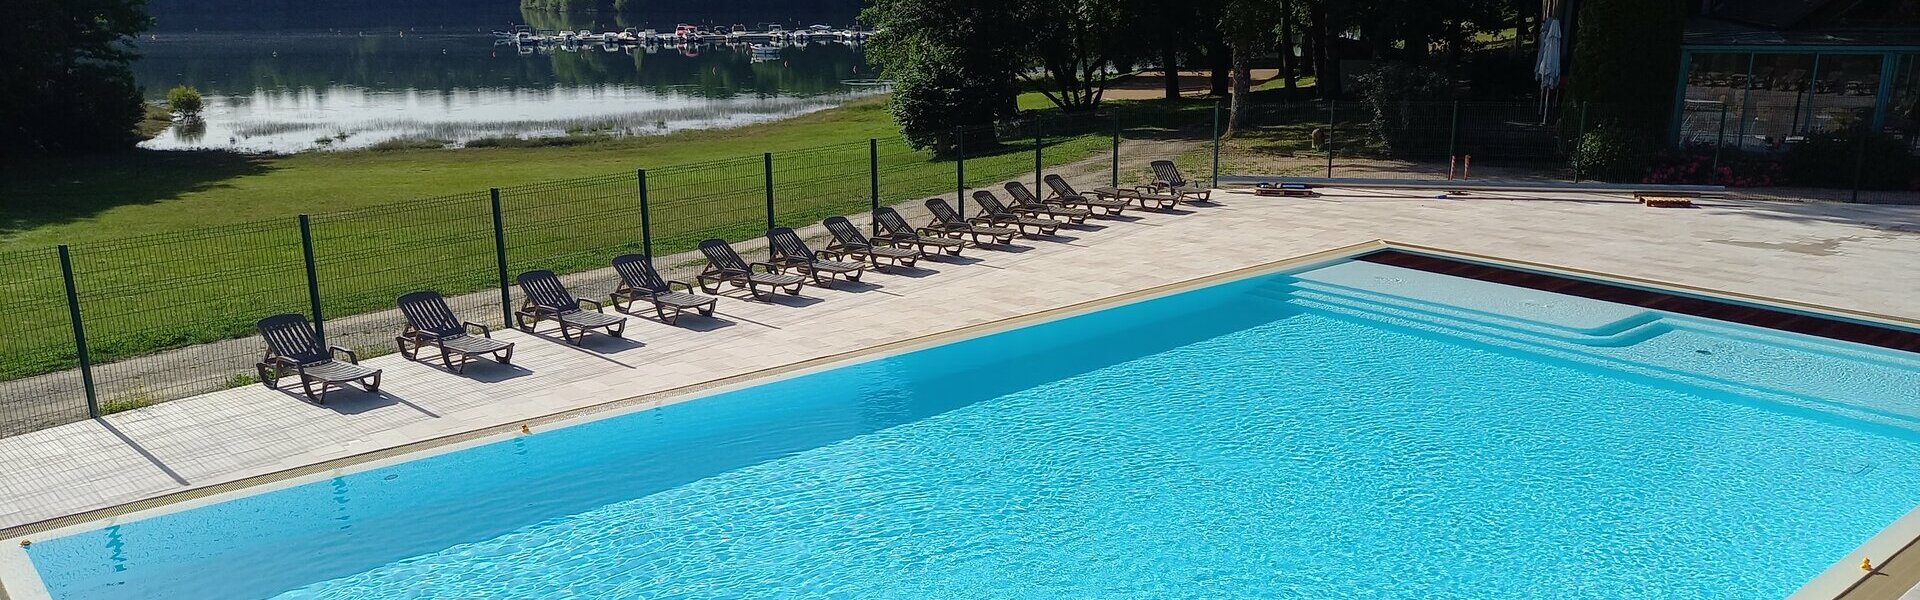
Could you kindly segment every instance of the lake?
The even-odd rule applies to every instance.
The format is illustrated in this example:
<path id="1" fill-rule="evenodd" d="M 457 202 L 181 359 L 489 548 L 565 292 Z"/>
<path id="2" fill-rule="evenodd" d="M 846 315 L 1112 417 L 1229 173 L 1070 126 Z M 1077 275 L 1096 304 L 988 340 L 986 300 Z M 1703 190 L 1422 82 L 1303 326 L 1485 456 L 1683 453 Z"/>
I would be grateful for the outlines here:
<path id="1" fill-rule="evenodd" d="M 858 97 L 887 91 L 858 44 L 849 42 L 707 45 L 676 47 L 591 44 L 531 46 L 503 42 L 492 33 L 517 23 L 543 30 L 617 31 L 627 27 L 672 30 L 677 22 L 725 27 L 737 23 L 756 29 L 771 21 L 792 30 L 816 23 L 844 27 L 852 24 L 853 14 L 735 14 L 681 11 L 631 15 L 565 15 L 520 11 L 514 3 L 486 0 L 477 7 L 382 10 L 345 10 L 239 18 L 229 12 L 172 14 L 156 10 L 156 27 L 139 40 L 135 73 L 150 100 L 164 100 L 167 89 L 182 84 L 197 86 L 207 98 L 201 123 L 179 124 L 141 146 L 154 149 L 226 149 L 244 152 L 294 152 L 363 148 L 394 140 L 429 140 L 456 145 L 485 138 L 557 136 L 579 134 L 641 135 L 769 121 L 832 107 Z"/>

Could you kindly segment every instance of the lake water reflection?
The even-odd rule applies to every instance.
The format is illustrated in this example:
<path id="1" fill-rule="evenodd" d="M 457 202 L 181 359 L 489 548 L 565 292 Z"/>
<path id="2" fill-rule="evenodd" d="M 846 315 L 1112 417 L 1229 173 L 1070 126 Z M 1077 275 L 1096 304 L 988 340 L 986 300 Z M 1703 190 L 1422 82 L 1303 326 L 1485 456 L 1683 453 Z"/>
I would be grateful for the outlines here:
<path id="1" fill-rule="evenodd" d="M 853 98 L 885 91 L 858 45 L 838 42 L 754 48 L 744 44 L 686 48 L 590 45 L 532 48 L 499 43 L 485 26 L 334 28 L 325 30 L 157 31 L 140 39 L 136 74 L 150 98 L 161 99 L 172 85 L 193 84 L 207 96 L 204 123 L 176 127 L 142 145 L 157 149 L 217 148 L 251 152 L 292 152 L 365 147 L 396 139 L 440 140 L 457 144 L 481 138 L 555 136 L 582 133 L 647 134 L 766 121 L 835 106 Z M 619 23 L 568 22 L 567 28 L 614 30 Z"/>

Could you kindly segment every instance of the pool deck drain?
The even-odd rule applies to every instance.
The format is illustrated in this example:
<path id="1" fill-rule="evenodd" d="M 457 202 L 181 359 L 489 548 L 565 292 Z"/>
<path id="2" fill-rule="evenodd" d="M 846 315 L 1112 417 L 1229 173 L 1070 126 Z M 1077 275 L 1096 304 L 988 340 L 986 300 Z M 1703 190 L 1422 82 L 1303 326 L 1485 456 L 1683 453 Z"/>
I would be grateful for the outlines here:
<path id="1" fill-rule="evenodd" d="M 333 406 L 317 407 L 257 386 L 229 390 L 0 440 L 0 524 L 9 538 L 44 532 L 133 502 L 149 506 L 158 498 L 391 451 L 424 440 L 516 427 L 519 423 L 821 359 L 1300 256 L 1384 239 L 1660 282 L 1679 282 L 1739 294 L 1877 315 L 1891 322 L 1911 323 L 1920 311 L 1912 275 L 1920 265 L 1920 208 L 1716 200 L 1688 211 L 1653 211 L 1620 197 L 1575 193 L 1446 201 L 1350 189 L 1318 198 L 1265 198 L 1220 192 L 1221 206 L 1183 208 L 1180 214 L 1140 212 L 1136 221 L 1092 221 L 1096 228 L 1062 231 L 1063 239 L 1022 241 L 1018 251 L 971 250 L 963 263 L 929 262 L 911 276 L 876 274 L 858 291 L 807 289 L 805 299 L 776 305 L 723 299 L 721 320 L 697 331 L 633 319 L 628 342 L 595 337 L 585 348 L 568 347 L 545 335 L 504 334 L 521 345 L 514 370 L 475 365 L 465 378 L 391 355 L 368 361 L 388 370 L 382 395 L 339 393 Z M 1825 253 L 1790 252 L 1771 245 L 1840 239 Z"/>

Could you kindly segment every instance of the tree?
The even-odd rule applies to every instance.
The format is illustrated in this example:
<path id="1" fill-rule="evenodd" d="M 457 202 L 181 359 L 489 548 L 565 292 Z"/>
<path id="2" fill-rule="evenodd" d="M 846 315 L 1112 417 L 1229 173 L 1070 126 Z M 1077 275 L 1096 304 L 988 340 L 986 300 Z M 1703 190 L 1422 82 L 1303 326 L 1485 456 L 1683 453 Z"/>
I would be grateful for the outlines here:
<path id="1" fill-rule="evenodd" d="M 1251 92 L 1251 62 L 1254 55 L 1269 48 L 1275 40 L 1280 14 L 1275 4 L 1269 0 L 1229 0 L 1220 24 L 1221 33 L 1231 49 L 1231 74 L 1232 86 L 1227 133 L 1231 137 L 1242 125 L 1249 105 Z"/>
<path id="2" fill-rule="evenodd" d="M 1023 62 L 1018 52 L 1028 44 L 1008 22 L 1010 16 L 1002 3 L 991 0 L 876 0 L 861 15 L 861 20 L 879 30 L 868 43 L 868 59 L 894 80 L 894 92 L 888 106 L 910 144 L 917 148 L 930 148 L 942 154 L 953 150 L 957 128 L 979 126 L 1013 114 L 1017 92 L 1013 83 Z M 993 143 L 991 127 L 982 129 L 973 140 Z"/>
<path id="3" fill-rule="evenodd" d="M 144 113 L 140 91 L 128 66 L 136 56 L 130 48 L 130 39 L 151 25 L 142 0 L 19 0 L 10 14 L 25 21 L 13 27 L 15 38 L 0 47 L 0 129 L 9 141 L 0 152 L 27 150 L 60 153 L 76 153 L 128 148 L 136 141 L 133 129 Z"/>
<path id="4" fill-rule="evenodd" d="M 168 90 L 168 104 L 171 109 L 185 119 L 194 119 L 199 117 L 204 105 L 201 93 L 193 86 L 181 85 Z"/>
<path id="5" fill-rule="evenodd" d="M 1130 0 L 1017 0 L 1012 24 L 1024 24 L 1026 29 L 1021 37 L 1028 42 L 1020 50 L 1030 68 L 1016 72 L 1061 109 L 1071 112 L 1089 110 L 1097 106 L 1110 80 L 1111 67 L 1121 62 L 1130 62 L 1138 48 L 1131 41 L 1149 34 L 1144 15 L 1137 12 L 1140 5 Z M 1046 76 L 1042 78 L 1032 75 L 1036 69 Z"/>
<path id="6" fill-rule="evenodd" d="M 1686 10 L 1678 3 L 1631 0 L 1584 0 L 1578 13 L 1568 91 L 1575 100 L 1593 105 L 1589 116 L 1597 123 L 1611 121 L 1641 136 L 1654 136 L 1664 129 L 1674 96 Z"/>

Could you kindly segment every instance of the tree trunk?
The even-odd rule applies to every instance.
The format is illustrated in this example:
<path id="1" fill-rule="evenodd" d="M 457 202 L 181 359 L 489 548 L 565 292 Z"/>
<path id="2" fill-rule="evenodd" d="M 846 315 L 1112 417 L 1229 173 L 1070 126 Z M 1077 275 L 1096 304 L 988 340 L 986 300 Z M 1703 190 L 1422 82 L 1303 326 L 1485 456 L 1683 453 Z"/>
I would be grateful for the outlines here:
<path id="1" fill-rule="evenodd" d="M 1169 39 L 1162 48 L 1162 69 L 1164 76 L 1164 88 L 1165 98 L 1169 100 L 1176 100 L 1180 98 L 1179 70 L 1175 40 Z"/>
<path id="2" fill-rule="evenodd" d="M 1228 122 L 1226 128 L 1226 137 L 1231 137 L 1242 128 L 1250 99 L 1251 89 L 1250 56 L 1252 52 L 1250 40 L 1235 40 L 1231 56 L 1232 89 Z"/>
<path id="3" fill-rule="evenodd" d="M 1317 0 L 1312 7 L 1313 26 L 1319 41 L 1314 59 L 1316 64 L 1317 88 L 1322 99 L 1336 98 L 1339 94 L 1339 84 L 1335 59 L 1339 52 L 1334 48 L 1337 42 L 1328 22 L 1327 0 Z"/>
<path id="4" fill-rule="evenodd" d="M 1285 98 L 1288 102 L 1293 100 L 1297 91 L 1296 70 L 1296 60 L 1293 53 L 1294 47 L 1294 33 L 1292 9 L 1292 0 L 1281 0 L 1280 4 L 1281 16 L 1281 33 L 1282 41 L 1280 45 L 1281 63 L 1281 76 L 1284 80 Z"/>

